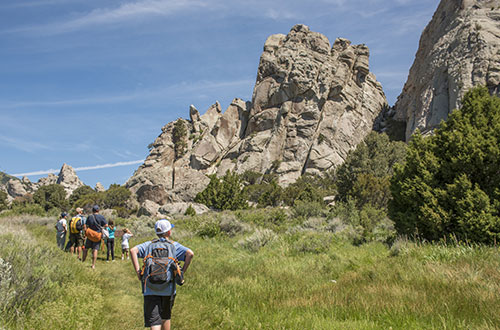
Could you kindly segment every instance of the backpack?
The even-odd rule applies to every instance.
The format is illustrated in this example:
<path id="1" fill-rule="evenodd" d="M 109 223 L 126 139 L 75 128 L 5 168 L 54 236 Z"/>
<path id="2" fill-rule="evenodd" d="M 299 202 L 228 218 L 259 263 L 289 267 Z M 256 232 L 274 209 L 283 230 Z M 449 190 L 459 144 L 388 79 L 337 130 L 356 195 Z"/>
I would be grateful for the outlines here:
<path id="1" fill-rule="evenodd" d="M 175 284 L 183 285 L 183 275 L 180 269 L 177 259 L 175 259 L 176 251 L 174 244 L 170 241 L 162 241 L 158 239 L 151 242 L 150 253 L 144 259 L 142 271 L 143 292 L 147 286 L 151 291 L 161 291 L 166 289 L 169 285 L 173 285 L 175 290 Z"/>
<path id="2" fill-rule="evenodd" d="M 76 216 L 71 219 L 70 228 L 70 233 L 72 234 L 76 234 L 80 232 L 83 228 L 82 220 L 81 217 L 77 216 Z"/>

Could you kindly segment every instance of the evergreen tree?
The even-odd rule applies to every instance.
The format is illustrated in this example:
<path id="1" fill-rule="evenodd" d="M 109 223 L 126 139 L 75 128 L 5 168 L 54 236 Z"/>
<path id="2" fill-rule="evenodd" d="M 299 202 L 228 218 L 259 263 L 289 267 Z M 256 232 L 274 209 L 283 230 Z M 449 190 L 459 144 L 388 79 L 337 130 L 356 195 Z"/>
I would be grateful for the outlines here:
<path id="1" fill-rule="evenodd" d="M 202 203 L 211 208 L 221 210 L 231 210 L 244 209 L 248 207 L 245 194 L 242 188 L 242 183 L 238 174 L 227 171 L 223 177 L 219 179 L 215 174 L 210 176 L 210 181 L 207 187 L 202 192 L 198 193 L 195 199 L 195 202 Z"/>
<path id="2" fill-rule="evenodd" d="M 462 108 L 451 113 L 447 121 L 442 123 L 433 136 L 423 137 L 417 132 L 410 143 L 405 164 L 396 167 L 395 174 L 391 181 L 391 190 L 393 198 L 389 206 L 390 216 L 395 222 L 397 230 L 401 233 L 410 235 L 417 234 L 429 240 L 436 240 L 449 235 L 454 235 L 462 240 L 490 243 L 500 239 L 500 98 L 489 95 L 486 87 L 479 87 L 467 92 L 462 101 Z"/>
<path id="3" fill-rule="evenodd" d="M 68 208 L 69 204 L 66 198 L 66 193 L 64 189 L 61 185 L 57 184 L 52 184 L 40 187 L 34 194 L 33 197 L 34 201 L 47 211 L 55 208 L 61 210 L 65 210 Z"/>
<path id="4" fill-rule="evenodd" d="M 371 204 L 378 208 L 386 208 L 388 202 L 390 198 L 389 178 L 393 175 L 393 168 L 395 164 L 404 160 L 406 145 L 402 142 L 390 141 L 389 137 L 383 133 L 371 132 L 356 148 L 348 154 L 344 163 L 340 166 L 336 172 L 337 199 L 344 202 L 352 198 L 360 209 L 364 204 Z"/>

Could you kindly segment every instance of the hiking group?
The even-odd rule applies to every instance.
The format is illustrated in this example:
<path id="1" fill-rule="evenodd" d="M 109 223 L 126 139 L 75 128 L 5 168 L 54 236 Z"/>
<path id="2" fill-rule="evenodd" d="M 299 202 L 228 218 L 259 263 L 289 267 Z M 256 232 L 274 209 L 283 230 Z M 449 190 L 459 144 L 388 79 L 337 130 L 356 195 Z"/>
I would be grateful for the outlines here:
<path id="1" fill-rule="evenodd" d="M 176 285 L 184 285 L 184 274 L 188 268 L 194 255 L 193 251 L 177 242 L 171 240 L 172 229 L 174 225 L 167 219 L 160 219 L 155 224 L 155 232 L 158 238 L 138 245 L 129 250 L 129 240 L 133 235 L 126 227 L 122 231 L 122 261 L 125 257 L 129 260 L 129 251 L 131 261 L 142 288 L 143 300 L 144 326 L 156 330 L 169 330 L 172 310 L 177 292 Z M 76 209 L 77 214 L 69 222 L 70 236 L 66 250 L 77 253 L 79 259 L 82 251 L 82 259 L 84 263 L 90 248 L 92 251 L 92 266 L 94 270 L 98 252 L 104 238 L 106 239 L 107 253 L 107 261 L 110 256 L 114 262 L 114 244 L 116 228 L 112 220 L 107 221 L 99 212 L 99 206 L 93 205 L 92 214 L 86 218 L 81 208 Z M 56 223 L 57 235 L 57 243 L 59 248 L 63 249 L 67 230 L 67 212 L 62 212 L 60 220 Z M 139 258 L 143 258 L 143 264 L 140 268 Z M 182 268 L 178 262 L 183 262 Z"/>
<path id="2" fill-rule="evenodd" d="M 100 209 L 98 205 L 92 206 L 92 214 L 87 217 L 84 216 L 82 208 L 76 208 L 76 215 L 67 222 L 68 213 L 62 211 L 61 217 L 56 224 L 56 234 L 57 244 L 59 248 L 72 254 L 76 253 L 79 260 L 85 261 L 87 257 L 89 250 L 91 250 L 92 260 L 91 268 L 95 268 L 98 252 L 103 244 L 107 246 L 107 261 L 111 260 L 115 261 L 114 248 L 115 236 L 116 228 L 112 219 L 108 221 L 99 213 Z M 129 248 L 129 240 L 133 235 L 126 227 L 120 231 L 122 234 L 122 261 L 126 256 L 128 260 Z M 66 245 L 64 245 L 69 230 L 69 238 Z"/>

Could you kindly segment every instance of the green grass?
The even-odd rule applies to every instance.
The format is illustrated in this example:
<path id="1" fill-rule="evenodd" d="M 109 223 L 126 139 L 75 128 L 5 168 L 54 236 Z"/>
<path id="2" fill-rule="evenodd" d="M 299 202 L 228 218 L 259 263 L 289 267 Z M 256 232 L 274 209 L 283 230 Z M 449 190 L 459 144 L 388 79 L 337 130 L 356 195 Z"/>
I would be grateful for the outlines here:
<path id="1" fill-rule="evenodd" d="M 500 322 L 498 310 L 500 303 L 500 251 L 493 247 L 461 245 L 419 244 L 398 240 L 391 249 L 379 242 L 357 246 L 326 232 L 292 230 L 285 233 L 280 226 L 276 238 L 259 248 L 248 248 L 240 241 L 253 235 L 253 229 L 262 227 L 252 223 L 251 219 L 240 217 L 246 225 L 254 226 L 230 237 L 217 229 L 210 238 L 205 231 L 196 232 L 196 227 L 204 222 L 204 217 L 177 219 L 173 237 L 196 252 L 193 262 L 186 275 L 186 284 L 179 288 L 173 314 L 172 325 L 175 329 L 386 329 L 497 329 Z M 51 226 L 46 220 L 29 221 L 0 219 L 0 257 L 24 269 L 26 261 L 33 270 L 27 278 L 50 278 L 51 284 L 39 289 L 34 298 L 17 307 L 18 313 L 0 325 L 9 328 L 49 328 L 142 329 L 142 299 L 139 282 L 135 276 L 130 261 L 104 262 L 105 254 L 100 253 L 96 271 L 89 270 L 90 262 L 79 263 L 76 258 L 57 250 Z M 142 219 L 141 225 L 127 221 L 126 225 L 146 234 L 153 220 Z M 16 229 L 30 236 L 28 243 L 16 239 Z M 85 294 L 86 290 L 96 290 L 96 304 Z M 140 235 L 130 245 L 136 244 L 152 237 Z M 28 260 L 21 261 L 21 254 L 29 254 Z M 0 321 L 6 315 L 4 310 L 0 310 Z M 206 216 L 212 227 L 213 216 Z"/>

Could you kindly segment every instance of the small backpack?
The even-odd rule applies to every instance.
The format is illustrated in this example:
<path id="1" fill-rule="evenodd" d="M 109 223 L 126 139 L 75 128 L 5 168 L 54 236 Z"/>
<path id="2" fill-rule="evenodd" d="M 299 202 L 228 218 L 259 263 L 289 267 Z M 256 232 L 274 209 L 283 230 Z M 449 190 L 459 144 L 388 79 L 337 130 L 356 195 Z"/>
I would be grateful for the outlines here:
<path id="1" fill-rule="evenodd" d="M 81 217 L 77 216 L 76 216 L 71 219 L 70 228 L 70 233 L 72 234 L 76 234 L 80 232 L 83 228 L 82 220 Z"/>
<path id="2" fill-rule="evenodd" d="M 141 274 L 143 283 L 143 292 L 147 286 L 150 290 L 157 291 L 161 291 L 166 289 L 169 285 L 173 285 L 175 289 L 175 283 L 182 285 L 183 283 L 182 274 L 177 259 L 175 259 L 176 251 L 174 244 L 170 241 L 162 241 L 158 239 L 152 241 L 151 251 L 152 252 L 145 257 Z"/>

